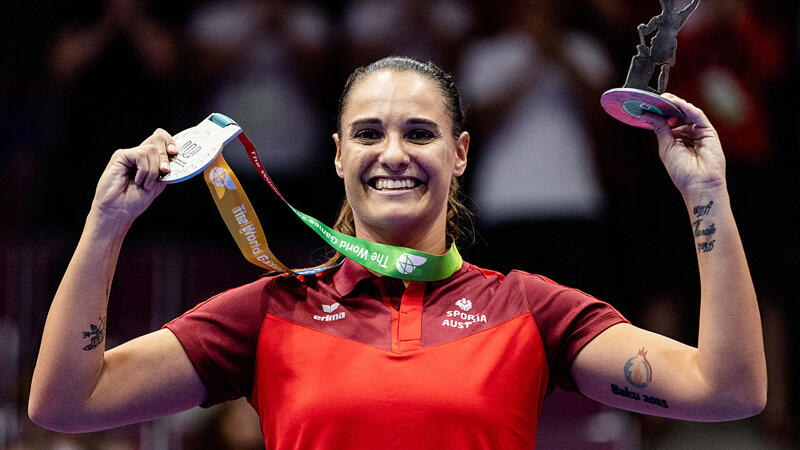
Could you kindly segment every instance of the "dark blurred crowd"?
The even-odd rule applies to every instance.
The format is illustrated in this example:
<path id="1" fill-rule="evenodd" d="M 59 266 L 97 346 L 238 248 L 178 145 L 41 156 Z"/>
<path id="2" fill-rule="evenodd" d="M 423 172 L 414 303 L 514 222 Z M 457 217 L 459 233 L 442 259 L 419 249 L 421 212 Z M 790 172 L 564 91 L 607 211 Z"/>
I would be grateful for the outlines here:
<path id="1" fill-rule="evenodd" d="M 136 146 L 158 126 L 174 134 L 217 111 L 236 119 L 255 143 L 272 177 L 294 206 L 332 224 L 344 193 L 332 167 L 336 108 L 341 85 L 354 68 L 390 54 L 402 54 L 434 62 L 454 74 L 466 105 L 471 142 L 470 163 L 463 185 L 475 218 L 475 240 L 459 246 L 468 262 L 505 272 L 513 268 L 539 273 L 608 301 L 636 324 L 695 345 L 699 290 L 690 225 L 682 200 L 659 163 L 653 134 L 623 125 L 604 113 L 598 99 L 605 90 L 621 86 L 638 42 L 636 26 L 661 11 L 658 0 L 419 1 L 185 1 L 108 0 L 80 2 L 12 2 L 0 20 L 0 121 L 3 212 L 0 226 L 0 448 L 261 448 L 257 427 L 243 402 L 133 427 L 75 437 L 46 432 L 30 423 L 26 414 L 27 389 L 47 309 L 79 235 L 98 178 L 114 149 Z M 546 408 L 540 433 L 542 449 L 571 438 L 579 448 L 721 448 L 736 440 L 750 448 L 787 448 L 800 439 L 798 413 L 798 333 L 791 318 L 798 312 L 787 280 L 799 272 L 800 238 L 790 220 L 793 200 L 798 193 L 799 131 L 797 81 L 800 7 L 782 1 L 704 0 L 678 35 L 677 64 L 670 73 L 668 90 L 702 107 L 720 133 L 727 159 L 729 190 L 762 307 L 770 382 L 768 409 L 756 419 L 724 425 L 695 425 L 616 412 L 570 394 Z M 108 342 L 112 346 L 154 329 L 208 296 L 261 275 L 239 255 L 199 177 L 169 188 L 135 224 L 125 244 L 111 294 Z M 322 245 L 261 182 L 238 144 L 230 144 L 224 152 L 257 207 L 275 253 L 292 266 L 310 266 L 324 256 Z"/>

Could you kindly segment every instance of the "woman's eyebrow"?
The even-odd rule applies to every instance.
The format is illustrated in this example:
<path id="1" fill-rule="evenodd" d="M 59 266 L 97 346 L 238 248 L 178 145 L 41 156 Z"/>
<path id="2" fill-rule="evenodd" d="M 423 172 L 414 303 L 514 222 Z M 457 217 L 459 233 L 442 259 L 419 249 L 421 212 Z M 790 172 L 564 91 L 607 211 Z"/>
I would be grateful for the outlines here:
<path id="1" fill-rule="evenodd" d="M 412 125 L 425 125 L 434 128 L 438 129 L 439 127 L 437 123 L 431 120 L 422 118 L 413 118 L 408 120 L 407 119 L 406 123 Z"/>
<path id="2" fill-rule="evenodd" d="M 366 118 L 362 119 L 358 119 L 350 123 L 350 129 L 366 125 L 379 125 L 383 122 L 380 119 L 376 118 Z"/>

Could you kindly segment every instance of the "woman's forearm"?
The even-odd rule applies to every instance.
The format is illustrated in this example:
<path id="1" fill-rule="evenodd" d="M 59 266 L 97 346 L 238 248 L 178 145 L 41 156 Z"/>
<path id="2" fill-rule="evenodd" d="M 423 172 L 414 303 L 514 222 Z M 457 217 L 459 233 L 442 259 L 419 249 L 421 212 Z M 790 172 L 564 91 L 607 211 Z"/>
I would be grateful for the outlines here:
<path id="1" fill-rule="evenodd" d="M 104 216 L 100 212 L 93 210 L 88 217 L 78 245 L 55 295 L 48 313 L 32 381 L 29 405 L 29 413 L 34 422 L 53 428 L 58 428 L 58 421 L 79 416 L 91 395 L 103 368 L 105 344 L 107 304 L 110 288 L 123 238 L 129 225 Z"/>
<path id="2" fill-rule="evenodd" d="M 722 399 L 760 411 L 766 403 L 767 380 L 761 323 L 757 300 L 742 244 L 732 212 L 729 198 L 725 185 L 715 189 L 695 194 L 687 194 L 685 198 L 692 225 L 701 283 L 701 299 L 697 362 L 701 373 L 712 391 Z"/>

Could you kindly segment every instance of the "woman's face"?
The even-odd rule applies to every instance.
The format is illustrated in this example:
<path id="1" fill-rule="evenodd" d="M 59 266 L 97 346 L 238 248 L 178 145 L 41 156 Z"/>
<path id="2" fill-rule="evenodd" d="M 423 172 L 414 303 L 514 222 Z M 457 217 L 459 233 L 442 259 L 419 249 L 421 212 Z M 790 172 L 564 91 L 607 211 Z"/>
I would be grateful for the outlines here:
<path id="1" fill-rule="evenodd" d="M 338 175 L 344 179 L 346 194 L 354 213 L 357 233 L 387 241 L 407 238 L 407 234 L 439 232 L 440 226 L 443 240 L 445 230 L 447 201 L 451 177 L 460 175 L 464 172 L 470 136 L 465 132 L 457 139 L 452 136 L 452 120 L 446 109 L 445 100 L 435 81 L 415 72 L 383 70 L 366 75 L 353 86 L 342 114 L 340 127 L 342 135 L 334 134 L 337 149 L 335 164 Z"/>

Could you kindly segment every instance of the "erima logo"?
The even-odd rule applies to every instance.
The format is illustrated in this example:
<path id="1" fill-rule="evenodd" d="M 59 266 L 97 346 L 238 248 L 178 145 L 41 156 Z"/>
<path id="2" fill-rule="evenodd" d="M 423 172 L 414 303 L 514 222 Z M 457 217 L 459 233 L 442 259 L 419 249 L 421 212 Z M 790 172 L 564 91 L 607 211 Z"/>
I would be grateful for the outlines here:
<path id="1" fill-rule="evenodd" d="M 320 321 L 332 321 L 339 320 L 345 318 L 345 311 L 336 314 L 332 314 L 340 305 L 339 303 L 335 303 L 331 305 L 322 304 L 322 308 L 324 312 L 329 314 L 322 316 L 318 315 L 314 315 L 313 319 Z"/>
<path id="2" fill-rule="evenodd" d="M 427 258 L 406 253 L 404 253 L 398 257 L 396 263 L 396 267 L 399 272 L 403 274 L 409 274 L 415 270 L 418 267 L 424 264 L 427 260 Z"/>
<path id="3" fill-rule="evenodd" d="M 469 300 L 465 298 L 461 298 L 461 299 L 455 302 L 455 305 L 459 307 L 462 310 L 466 312 L 470 310 L 472 307 L 472 302 Z"/>
<path id="4" fill-rule="evenodd" d="M 323 311 L 327 313 L 331 313 L 336 310 L 339 306 L 339 303 L 335 303 L 332 305 L 327 305 L 323 304 L 322 307 Z"/>

